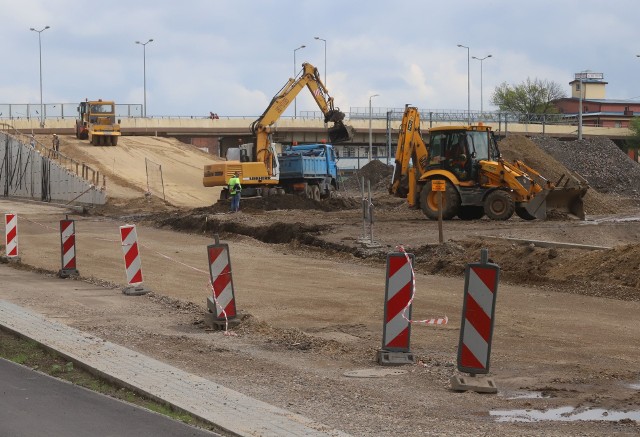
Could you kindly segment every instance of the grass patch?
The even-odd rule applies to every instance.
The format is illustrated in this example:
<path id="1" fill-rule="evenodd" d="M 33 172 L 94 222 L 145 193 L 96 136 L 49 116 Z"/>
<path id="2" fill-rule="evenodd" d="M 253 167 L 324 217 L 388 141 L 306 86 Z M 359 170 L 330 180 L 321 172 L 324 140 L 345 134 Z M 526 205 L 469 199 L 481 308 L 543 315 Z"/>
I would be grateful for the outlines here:
<path id="1" fill-rule="evenodd" d="M 60 379 L 70 382 L 96 392 L 101 393 L 161 414 L 190 425 L 213 431 L 221 431 L 210 424 L 181 411 L 175 411 L 169 406 L 144 397 L 128 389 L 117 386 L 101 378 L 95 376 L 55 353 L 48 351 L 35 342 L 23 339 L 0 329 L 0 357 Z"/>

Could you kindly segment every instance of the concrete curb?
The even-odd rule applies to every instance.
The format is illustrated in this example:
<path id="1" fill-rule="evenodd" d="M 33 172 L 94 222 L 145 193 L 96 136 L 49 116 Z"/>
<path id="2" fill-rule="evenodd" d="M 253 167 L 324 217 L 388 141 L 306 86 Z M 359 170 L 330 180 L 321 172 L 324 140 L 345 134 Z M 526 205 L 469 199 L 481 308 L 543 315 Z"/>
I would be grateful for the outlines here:
<path id="1" fill-rule="evenodd" d="M 104 378 L 180 410 L 185 411 L 228 432 L 238 436 L 278 436 L 345 437 L 349 435 L 302 416 L 249 397 L 209 380 L 193 375 L 144 355 L 46 318 L 7 301 L 0 300 L 0 327 L 36 342 Z"/>

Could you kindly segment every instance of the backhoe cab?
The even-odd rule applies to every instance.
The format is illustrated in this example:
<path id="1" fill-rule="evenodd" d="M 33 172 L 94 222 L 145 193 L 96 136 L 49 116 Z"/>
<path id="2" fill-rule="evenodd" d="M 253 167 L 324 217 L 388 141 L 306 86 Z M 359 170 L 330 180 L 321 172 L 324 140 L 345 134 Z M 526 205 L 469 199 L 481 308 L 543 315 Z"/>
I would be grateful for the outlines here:
<path id="1" fill-rule="evenodd" d="M 520 161 L 509 163 L 502 158 L 493 132 L 489 126 L 450 126 L 436 127 L 429 130 L 427 144 L 421 138 L 418 108 L 406 106 L 399 137 L 394 174 L 390 193 L 400 197 L 406 197 L 410 206 L 419 206 L 427 217 L 436 220 L 439 215 L 439 195 L 433 188 L 433 180 L 444 180 L 446 185 L 442 205 L 442 215 L 444 219 L 460 218 L 464 220 L 479 219 L 485 215 L 494 220 L 507 220 L 515 213 L 524 220 L 545 219 L 549 208 L 575 215 L 581 219 L 585 218 L 582 199 L 588 188 L 586 181 L 577 174 L 569 174 L 562 186 L 552 183 L 541 176 L 539 172 Z"/>

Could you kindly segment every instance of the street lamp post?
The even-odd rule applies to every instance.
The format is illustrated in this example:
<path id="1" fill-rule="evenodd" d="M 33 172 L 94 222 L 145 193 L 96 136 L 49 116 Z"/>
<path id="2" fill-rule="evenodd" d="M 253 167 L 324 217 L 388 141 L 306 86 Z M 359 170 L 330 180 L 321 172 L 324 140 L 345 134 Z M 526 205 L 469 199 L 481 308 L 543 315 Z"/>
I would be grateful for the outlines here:
<path id="1" fill-rule="evenodd" d="M 293 60 L 294 58 L 293 65 L 294 63 L 293 76 L 295 80 L 297 70 L 296 69 L 297 65 L 296 60 L 296 51 L 302 49 L 306 47 L 305 45 L 301 45 L 301 46 L 293 50 L 294 57 Z M 294 119 L 297 118 L 297 97 L 294 97 Z"/>
<path id="2" fill-rule="evenodd" d="M 583 103 L 583 88 L 582 73 L 580 73 L 579 80 L 579 89 L 580 87 L 579 94 L 579 102 L 578 125 L 578 140 L 582 140 L 582 127 L 583 109 L 582 111 Z"/>
<path id="3" fill-rule="evenodd" d="M 134 42 L 143 46 L 143 90 L 144 98 L 143 117 L 147 118 L 146 117 L 147 115 L 147 111 L 146 88 L 146 45 L 153 41 L 153 39 L 149 39 L 146 43 L 142 43 L 139 41 Z"/>
<path id="4" fill-rule="evenodd" d="M 40 122 L 41 127 L 44 127 L 44 116 L 43 103 L 42 80 L 42 62 L 41 37 L 41 33 L 46 30 L 50 28 L 50 26 L 45 26 L 42 30 L 38 30 L 34 28 L 29 29 L 38 33 L 39 49 L 39 63 L 40 85 L 40 108 L 41 124 Z"/>
<path id="5" fill-rule="evenodd" d="M 327 43 L 326 39 L 321 38 L 317 36 L 313 38 L 317 40 L 323 41 L 324 45 L 324 75 L 325 77 L 324 82 L 325 88 L 327 85 L 327 55 L 326 57 L 327 51 Z"/>
<path id="6" fill-rule="evenodd" d="M 483 61 L 488 58 L 492 57 L 492 55 L 490 54 L 482 58 L 474 57 L 472 58 L 480 61 L 481 78 L 480 76 L 481 81 L 481 85 L 480 89 L 481 93 L 481 110 L 480 112 L 482 116 L 483 112 Z"/>
<path id="7" fill-rule="evenodd" d="M 458 44 L 457 47 L 464 48 L 468 49 L 467 50 L 468 66 L 467 76 L 468 88 L 468 103 L 467 114 L 468 124 L 471 125 L 470 106 L 470 50 L 468 46 L 463 46 L 465 45 Z"/>
<path id="8" fill-rule="evenodd" d="M 369 97 L 369 157 L 368 161 L 371 162 L 372 156 L 372 107 L 371 102 L 373 97 L 379 96 L 379 94 L 374 94 Z"/>

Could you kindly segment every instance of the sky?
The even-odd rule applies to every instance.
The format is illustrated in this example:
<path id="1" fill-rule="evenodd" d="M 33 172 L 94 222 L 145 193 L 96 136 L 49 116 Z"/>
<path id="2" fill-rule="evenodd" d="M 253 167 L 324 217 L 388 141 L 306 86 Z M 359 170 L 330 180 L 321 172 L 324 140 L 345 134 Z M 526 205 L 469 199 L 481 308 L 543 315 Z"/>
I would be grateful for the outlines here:
<path id="1" fill-rule="evenodd" d="M 373 108 L 402 108 L 407 104 L 434 111 L 456 110 L 466 111 L 469 98 L 471 110 L 496 110 L 489 100 L 495 87 L 504 82 L 514 85 L 536 78 L 558 82 L 570 97 L 570 82 L 578 71 L 604 73 L 607 99 L 640 99 L 640 37 L 640 3 L 636 0 L 539 0 L 532 2 L 508 0 L 389 1 L 225 0 L 111 0 L 107 2 L 82 2 L 67 0 L 0 0 L 0 48 L 0 104 L 40 103 L 40 52 L 42 61 L 42 98 L 45 104 L 70 103 L 101 98 L 119 103 L 143 104 L 146 77 L 147 116 L 205 116 L 212 112 L 228 117 L 259 116 L 290 77 L 307 62 L 317 67 L 337 107 L 344 111 L 368 110 L 370 97 Z M 310 93 L 303 89 L 295 103 L 297 114 L 319 110 Z M 294 116 L 293 104 L 282 116 Z M 41 51 L 36 30 L 51 26 L 40 34 Z M 135 41 L 143 42 L 154 39 L 144 47 Z"/>

